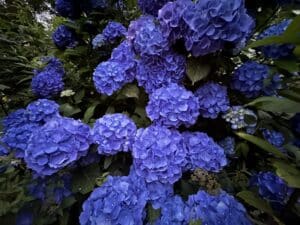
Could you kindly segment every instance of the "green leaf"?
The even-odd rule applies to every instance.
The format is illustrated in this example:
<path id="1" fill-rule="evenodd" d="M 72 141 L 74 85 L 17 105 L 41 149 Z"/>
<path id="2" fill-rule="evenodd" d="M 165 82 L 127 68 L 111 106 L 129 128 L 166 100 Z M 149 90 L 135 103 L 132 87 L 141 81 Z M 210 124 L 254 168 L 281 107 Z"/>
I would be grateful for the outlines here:
<path id="1" fill-rule="evenodd" d="M 207 77 L 210 72 L 211 68 L 209 64 L 202 63 L 199 59 L 193 58 L 189 58 L 187 62 L 187 75 L 190 80 L 191 80 L 193 86 L 196 82 L 197 82 Z"/>
<path id="2" fill-rule="evenodd" d="M 300 166 L 300 149 L 296 146 L 289 144 L 283 146 L 284 148 L 285 149 L 290 153 L 293 155 L 295 156 L 293 157 L 297 160 L 296 161 L 297 166 Z"/>
<path id="3" fill-rule="evenodd" d="M 202 224 L 201 220 L 192 220 L 194 221 L 190 221 L 189 224 L 190 225 L 201 225 Z"/>
<path id="4" fill-rule="evenodd" d="M 138 100 L 139 96 L 139 88 L 134 84 L 128 84 L 130 85 L 126 85 L 123 89 L 122 88 L 121 95 L 123 95 L 128 98 L 137 98 Z"/>
<path id="5" fill-rule="evenodd" d="M 98 104 L 93 104 L 95 105 L 90 106 L 86 111 L 84 115 L 83 121 L 86 123 L 88 123 L 93 116 L 94 114 L 95 108 L 96 108 Z"/>
<path id="6" fill-rule="evenodd" d="M 296 188 L 300 188 L 300 170 L 297 169 L 296 166 L 290 163 L 285 162 L 277 160 L 273 160 L 272 163 L 272 164 L 276 169 L 276 174 L 284 180 L 285 180 L 290 187 Z"/>
<path id="7" fill-rule="evenodd" d="M 271 153 L 278 157 L 283 158 L 287 158 L 286 155 L 281 152 L 275 147 L 266 141 L 262 139 L 255 136 L 251 135 L 241 132 L 236 132 L 235 134 L 240 137 L 254 144 L 259 147 L 263 150 L 269 153 Z"/>
<path id="8" fill-rule="evenodd" d="M 0 84 L 0 90 L 10 89 L 10 87 L 2 84 Z"/>
<path id="9" fill-rule="evenodd" d="M 258 209 L 271 215 L 274 215 L 273 211 L 268 202 L 262 199 L 258 196 L 252 192 L 250 191 L 242 191 L 237 194 L 238 197 L 242 199 L 248 204 Z"/>
<path id="10" fill-rule="evenodd" d="M 103 167 L 105 170 L 108 169 L 111 164 L 112 164 L 113 158 L 112 156 L 107 156 L 104 161 L 104 166 Z"/>
<path id="11" fill-rule="evenodd" d="M 66 103 L 61 105 L 60 106 L 60 111 L 61 111 L 63 115 L 68 117 L 78 113 L 81 112 L 80 108 L 79 108 L 75 106 L 70 105 L 72 104 Z"/>
<path id="12" fill-rule="evenodd" d="M 147 213 L 148 221 L 150 224 L 154 224 L 155 221 L 159 218 L 161 214 L 161 210 L 159 209 L 155 209 L 149 204 L 147 208 Z"/>
<path id="13" fill-rule="evenodd" d="M 297 61 L 295 60 L 277 60 L 274 62 L 275 66 L 276 66 L 285 70 L 289 71 L 291 73 L 299 71 L 299 65 Z"/>
<path id="14" fill-rule="evenodd" d="M 298 102 L 282 97 L 283 98 L 273 97 L 260 97 L 249 103 L 245 106 L 251 106 L 256 107 L 256 108 L 261 110 L 274 112 L 283 113 L 295 113 L 300 112 L 300 102 Z"/>

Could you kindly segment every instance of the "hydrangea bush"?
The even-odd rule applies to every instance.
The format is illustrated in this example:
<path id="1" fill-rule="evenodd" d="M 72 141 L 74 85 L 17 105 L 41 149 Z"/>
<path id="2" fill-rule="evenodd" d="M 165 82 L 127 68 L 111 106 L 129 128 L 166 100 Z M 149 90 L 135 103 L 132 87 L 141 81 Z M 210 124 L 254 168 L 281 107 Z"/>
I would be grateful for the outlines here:
<path id="1" fill-rule="evenodd" d="M 49 43 L 46 52 L 38 52 L 35 59 L 26 60 L 14 53 L 27 64 L 12 64 L 32 70 L 25 79 L 21 78 L 15 84 L 18 89 L 14 96 L 5 95 L 2 91 L 11 87 L 0 84 L 1 129 L 0 137 L 0 220 L 3 224 L 50 225 L 54 224 L 107 225 L 214 225 L 289 224 L 293 221 L 299 221 L 300 131 L 299 21 L 297 1 L 203 0 L 146 1 L 70 0 L 56 0 L 51 10 L 53 18 L 47 25 Z M 23 49 L 31 47 L 24 40 Z M 22 71 L 14 69 L 16 78 Z M 11 40 L 0 39 L 7 44 Z M 11 57 L 10 62 L 15 62 L 16 58 Z"/>

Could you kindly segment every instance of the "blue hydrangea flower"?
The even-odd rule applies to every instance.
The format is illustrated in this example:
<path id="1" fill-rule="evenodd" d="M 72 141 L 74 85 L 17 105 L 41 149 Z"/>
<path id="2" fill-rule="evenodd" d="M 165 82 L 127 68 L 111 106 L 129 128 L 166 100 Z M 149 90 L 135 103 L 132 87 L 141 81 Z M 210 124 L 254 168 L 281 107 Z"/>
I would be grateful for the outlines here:
<path id="1" fill-rule="evenodd" d="M 108 7 L 108 1 L 106 0 L 89 0 L 90 4 L 92 9 L 104 9 Z"/>
<path id="2" fill-rule="evenodd" d="M 232 106 L 228 112 L 222 116 L 226 121 L 227 122 L 231 123 L 231 128 L 235 130 L 238 129 L 247 128 L 255 128 L 257 124 L 257 120 L 258 120 L 257 116 L 252 110 L 246 109 L 241 106 Z"/>
<path id="3" fill-rule="evenodd" d="M 111 23 L 110 21 L 104 29 L 102 33 L 106 41 L 110 43 L 114 43 L 117 39 L 121 37 L 125 37 L 127 30 L 121 23 L 112 21 Z"/>
<path id="4" fill-rule="evenodd" d="M 105 39 L 102 33 L 101 33 L 97 35 L 93 38 L 92 43 L 93 48 L 96 49 L 99 47 L 103 47 L 101 46 L 105 45 Z"/>
<path id="5" fill-rule="evenodd" d="M 45 201 L 46 197 L 46 188 L 47 186 L 46 179 L 42 178 L 37 178 L 30 184 L 29 184 L 27 188 L 30 195 L 36 199 L 38 200 Z"/>
<path id="6" fill-rule="evenodd" d="M 223 191 L 222 191 L 217 195 L 210 195 L 204 191 L 200 191 L 194 195 L 190 195 L 187 202 L 187 208 L 186 214 L 189 215 L 189 221 L 195 221 L 200 219 L 203 224 L 216 225 L 220 224 L 225 225 L 250 225 L 252 224 L 248 218 L 246 210 L 242 204 L 240 203 L 232 196 Z"/>
<path id="7" fill-rule="evenodd" d="M 21 209 L 17 214 L 16 221 L 16 225 L 32 225 L 33 223 L 34 216 L 31 210 L 29 209 L 32 207 L 28 207 Z"/>
<path id="8" fill-rule="evenodd" d="M 163 35 L 160 25 L 156 24 L 152 16 L 142 16 L 135 21 L 131 22 L 128 29 L 127 39 L 132 41 L 135 50 L 138 55 L 143 56 L 160 56 L 164 52 L 169 50 L 170 46 L 167 38 Z"/>
<path id="9" fill-rule="evenodd" d="M 170 127 L 178 127 L 181 125 L 189 126 L 195 124 L 197 120 L 199 113 L 199 104 L 198 100 L 191 91 L 187 90 L 183 87 L 173 83 L 172 83 L 167 86 L 156 90 L 149 96 L 149 101 L 146 110 L 148 117 L 156 124 L 162 125 Z"/>
<path id="10" fill-rule="evenodd" d="M 138 5 L 141 10 L 144 14 L 149 14 L 155 16 L 157 16 L 158 10 L 163 6 L 170 0 L 138 0 Z"/>
<path id="11" fill-rule="evenodd" d="M 38 71 L 38 70 L 35 71 L 35 75 L 32 79 L 31 86 L 33 93 L 38 96 L 44 98 L 49 98 L 58 94 L 63 90 L 64 86 L 63 77 L 65 72 L 64 71 L 62 63 L 57 59 L 53 58 L 48 61 L 48 62 L 47 66 L 42 70 Z"/>
<path id="12" fill-rule="evenodd" d="M 144 217 L 144 208 L 146 204 L 147 198 L 147 193 L 144 184 L 138 180 L 133 180 L 128 177 L 113 177 L 109 176 L 107 180 L 101 187 L 94 189 L 94 190 L 89 197 L 83 204 L 83 210 L 80 216 L 80 224 L 83 225 L 97 224 L 100 222 L 106 224 L 111 224 L 120 225 L 127 224 L 142 225 Z"/>
<path id="13" fill-rule="evenodd" d="M 183 135 L 184 143 L 186 147 L 187 151 L 186 157 L 187 161 L 186 170 L 194 170 L 197 168 L 206 169 L 204 170 L 215 172 L 219 172 L 223 167 L 227 165 L 226 155 L 223 149 L 211 138 L 207 134 L 199 132 L 185 132 L 181 135 Z"/>
<path id="14" fill-rule="evenodd" d="M 229 136 L 225 138 L 218 142 L 219 146 L 223 148 L 225 153 L 227 156 L 231 156 L 235 154 L 235 141 L 234 137 L 231 137 Z"/>
<path id="15" fill-rule="evenodd" d="M 207 118 L 215 119 L 218 117 L 219 113 L 223 113 L 226 112 L 229 108 L 229 99 L 227 95 L 227 87 L 223 86 L 216 83 L 210 82 L 208 83 L 207 83 L 201 87 L 195 92 L 195 96 L 199 98 L 200 114 L 202 117 Z"/>
<path id="16" fill-rule="evenodd" d="M 292 117 L 291 122 L 291 124 L 292 128 L 295 133 L 300 135 L 300 113 L 298 113 L 293 116 L 295 117 Z"/>
<path id="17" fill-rule="evenodd" d="M 61 180 L 61 184 L 60 186 L 56 186 L 53 191 L 53 195 L 56 203 L 59 204 L 61 204 L 64 199 L 72 195 L 72 176 L 69 174 L 65 174 L 59 179 Z"/>
<path id="18" fill-rule="evenodd" d="M 138 129 L 135 141 L 133 145 L 133 161 L 134 169 L 137 175 L 145 179 L 147 183 L 158 181 L 164 184 L 167 183 L 174 184 L 181 176 L 182 172 L 182 168 L 185 164 L 186 149 L 184 147 L 182 137 L 179 132 L 174 130 L 170 130 L 164 127 L 158 126 L 151 126 L 144 129 Z"/>
<path id="19" fill-rule="evenodd" d="M 188 224 L 188 220 L 186 212 L 186 205 L 180 196 L 175 195 L 175 196 L 168 198 L 164 203 L 161 209 L 161 217 L 153 224 L 158 225 L 184 225 Z"/>
<path id="20" fill-rule="evenodd" d="M 178 83 L 183 80 L 185 75 L 186 65 L 186 61 L 185 57 L 176 53 L 172 51 L 164 52 L 161 56 L 149 57 L 145 56 L 141 58 L 138 62 L 136 77 L 139 85 L 140 86 L 144 87 L 147 93 L 151 93 L 157 89 L 167 85 L 171 83 Z"/>
<path id="21" fill-rule="evenodd" d="M 28 105 L 26 109 L 28 113 L 28 117 L 30 122 L 44 123 L 55 117 L 58 117 L 59 115 L 59 105 L 54 101 L 46 99 L 40 99 L 38 100 L 33 102 Z"/>
<path id="22" fill-rule="evenodd" d="M 126 84 L 132 82 L 134 79 L 134 77 L 128 76 L 128 73 L 126 73 L 127 66 L 120 62 L 112 61 L 114 60 L 108 60 L 110 61 L 103 62 L 98 65 L 93 74 L 93 78 L 96 89 L 100 94 L 112 95 L 114 92 L 120 89 Z"/>
<path id="23" fill-rule="evenodd" d="M 64 25 L 59 25 L 53 33 L 52 35 L 52 39 L 54 43 L 59 49 L 72 48 L 76 47 L 78 43 L 76 35 L 74 31 L 70 28 Z"/>
<path id="24" fill-rule="evenodd" d="M 2 141 L 2 137 L 0 137 L 0 157 L 3 156 L 5 156 L 9 154 L 9 152 L 8 147 L 3 144 Z"/>
<path id="25" fill-rule="evenodd" d="M 92 137 L 94 143 L 98 144 L 98 154 L 112 155 L 116 154 L 121 151 L 128 152 L 132 147 L 132 146 L 136 132 L 136 126 L 132 120 L 127 116 L 123 114 L 118 113 L 116 114 L 109 114 L 105 115 L 101 118 L 96 121 L 92 130 Z"/>
<path id="26" fill-rule="evenodd" d="M 285 141 L 285 139 L 284 135 L 280 132 L 278 132 L 274 130 L 264 129 L 262 133 L 265 139 L 271 144 L 278 148 L 281 148 L 283 145 Z"/>
<path id="27" fill-rule="evenodd" d="M 24 109 L 20 109 L 11 113 L 7 116 L 3 118 L 2 123 L 3 129 L 4 127 L 4 131 L 8 130 L 14 127 L 22 126 L 23 125 L 29 121 L 28 112 Z"/>
<path id="28" fill-rule="evenodd" d="M 56 0 L 55 3 L 55 8 L 56 10 L 61 16 L 73 19 L 75 19 L 79 17 L 81 13 L 79 2 L 80 1 L 74 0 Z"/>
<path id="29" fill-rule="evenodd" d="M 254 98 L 258 96 L 262 93 L 264 86 L 264 80 L 268 78 L 270 76 L 269 72 L 269 68 L 267 65 L 263 65 L 253 61 L 248 61 L 240 66 L 239 68 L 234 71 L 233 77 L 231 85 L 232 89 L 237 90 L 247 97 L 250 98 Z"/>
<path id="30" fill-rule="evenodd" d="M 264 46 L 259 48 L 263 53 L 266 57 L 276 59 L 285 58 L 291 56 L 295 47 L 294 45 L 290 44 L 272 44 L 274 45 L 270 45 Z M 271 26 L 269 27 L 261 33 L 258 37 L 258 39 L 263 39 L 272 36 L 279 36 L 283 34 L 292 21 L 292 20 L 285 19 L 279 23 Z"/>
<path id="31" fill-rule="evenodd" d="M 293 191 L 293 189 L 287 186 L 287 185 L 284 180 L 283 180 L 272 172 L 260 172 L 252 177 L 250 181 L 250 186 L 254 186 L 258 187 L 259 195 L 267 200 L 271 202 L 273 207 L 276 208 L 280 207 L 280 205 L 284 205 L 287 201 Z"/>
<path id="32" fill-rule="evenodd" d="M 56 118 L 51 120 L 41 127 L 33 132 L 26 150 L 25 153 L 25 161 L 28 167 L 36 172 L 38 175 L 43 176 L 51 175 L 57 172 L 61 169 L 82 157 L 86 155 L 90 144 L 90 128 L 86 125 L 74 119 L 60 117 L 62 118 Z"/>

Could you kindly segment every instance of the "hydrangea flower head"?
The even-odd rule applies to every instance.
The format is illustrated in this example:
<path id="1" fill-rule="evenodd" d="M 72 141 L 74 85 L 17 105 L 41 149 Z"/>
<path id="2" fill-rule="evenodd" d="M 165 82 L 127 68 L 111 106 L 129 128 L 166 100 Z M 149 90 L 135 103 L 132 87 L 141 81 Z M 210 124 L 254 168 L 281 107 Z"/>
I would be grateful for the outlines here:
<path id="1" fill-rule="evenodd" d="M 256 186 L 258 187 L 259 195 L 272 203 L 276 208 L 276 206 L 285 204 L 291 194 L 293 190 L 292 188 L 288 187 L 284 180 L 283 180 L 272 172 L 260 172 L 252 177 L 250 181 L 250 186 Z"/>
<path id="2" fill-rule="evenodd" d="M 147 196 L 143 182 L 139 182 L 138 180 L 131 180 L 130 177 L 113 177 L 109 176 L 106 182 L 102 186 L 95 189 L 94 190 L 89 197 L 83 204 L 83 210 L 80 216 L 80 224 L 83 225 L 98 224 L 101 220 L 101 223 L 110 224 L 121 225 L 126 224 L 143 225 L 143 213 L 145 205 L 147 200 Z"/>
<path id="3" fill-rule="evenodd" d="M 201 87 L 195 92 L 195 96 L 199 98 L 200 114 L 202 117 L 207 118 L 215 119 L 220 114 L 218 113 L 223 113 L 227 111 L 229 108 L 229 99 L 227 95 L 227 88 L 224 86 L 220 85 L 216 83 L 211 82 L 206 84 Z"/>
<path id="4" fill-rule="evenodd" d="M 247 216 L 246 210 L 241 203 L 240 203 L 232 196 L 223 191 L 221 191 L 218 195 L 214 196 L 209 194 L 204 191 L 200 191 L 194 195 L 190 195 L 187 202 L 187 213 L 189 216 L 189 221 L 195 221 L 200 219 L 203 224 L 216 225 L 220 224 L 225 225 L 251 225 L 251 223 Z"/>
<path id="5" fill-rule="evenodd" d="M 29 118 L 27 110 L 23 109 L 19 109 L 11 113 L 7 116 L 3 118 L 2 123 L 2 125 L 4 129 L 4 131 L 8 130 L 14 127 L 18 127 L 23 125 L 29 121 Z"/>
<path id="6" fill-rule="evenodd" d="M 69 118 L 60 117 L 51 120 L 38 129 L 34 131 L 31 137 L 25 153 L 25 161 L 28 167 L 35 171 L 38 175 L 43 176 L 51 175 L 57 172 L 61 169 L 82 157 L 86 155 L 91 141 L 90 138 L 90 128 L 79 121 Z"/>
<path id="7" fill-rule="evenodd" d="M 264 86 L 264 80 L 268 78 L 269 76 L 269 70 L 268 66 L 252 61 L 248 61 L 240 66 L 239 68 L 234 71 L 233 77 L 231 85 L 232 89 L 237 90 L 247 97 L 250 98 L 254 98 L 258 96 L 262 93 Z"/>
<path id="8" fill-rule="evenodd" d="M 74 19 L 79 17 L 81 13 L 79 2 L 76 0 L 56 0 L 55 3 L 55 8 L 56 10 L 61 16 L 69 18 Z"/>
<path id="9" fill-rule="evenodd" d="M 156 124 L 171 127 L 178 127 L 181 125 L 189 126 L 195 124 L 199 114 L 199 104 L 198 100 L 191 91 L 186 90 L 185 88 L 174 83 L 172 83 L 167 86 L 156 90 L 149 96 L 149 102 L 146 108 L 147 116 Z"/>
<path id="10" fill-rule="evenodd" d="M 160 25 L 156 24 L 153 17 L 149 16 L 142 16 L 135 21 L 131 22 L 128 29 L 127 39 L 132 41 L 135 50 L 138 55 L 143 56 L 160 56 L 164 51 L 168 51 L 170 47 L 168 40 L 163 34 Z"/>
<path id="11" fill-rule="evenodd" d="M 38 100 L 33 102 L 28 105 L 26 109 L 27 110 L 29 119 L 31 122 L 44 123 L 53 118 L 59 116 L 59 105 L 54 101 L 46 99 L 40 99 Z"/>
<path id="12" fill-rule="evenodd" d="M 127 30 L 121 23 L 112 21 L 111 23 L 110 21 L 104 29 L 102 33 L 102 34 L 107 42 L 112 43 L 113 43 L 120 37 L 122 37 L 126 35 Z"/>
<path id="13" fill-rule="evenodd" d="M 9 151 L 7 146 L 5 146 L 2 142 L 1 144 L 2 140 L 2 137 L 0 137 L 0 157 L 3 156 L 5 156 L 9 154 Z"/>
<path id="14" fill-rule="evenodd" d="M 128 152 L 132 147 L 132 146 L 136 132 L 136 126 L 132 120 L 127 116 L 123 114 L 118 113 L 116 114 L 108 114 L 97 120 L 92 130 L 92 137 L 94 143 L 98 144 L 98 154 L 112 155 L 116 154 L 121 151 Z"/>
<path id="15" fill-rule="evenodd" d="M 144 14 L 149 14 L 155 16 L 157 16 L 158 10 L 168 2 L 170 0 L 138 0 L 138 5 L 141 10 Z"/>
<path id="16" fill-rule="evenodd" d="M 114 60 L 108 60 L 110 61 L 103 62 L 98 65 L 93 74 L 93 78 L 96 89 L 100 94 L 112 95 L 114 92 L 120 89 L 126 84 L 131 82 L 135 79 L 133 78 L 135 77 L 127 76 L 126 70 L 127 66 L 120 62 L 112 61 Z"/>
<path id="17" fill-rule="evenodd" d="M 218 142 L 219 146 L 223 148 L 225 153 L 227 156 L 231 156 L 234 155 L 235 151 L 235 141 L 234 137 L 231 137 L 229 136 L 225 138 Z"/>
<path id="18" fill-rule="evenodd" d="M 197 168 L 206 169 L 204 170 L 215 172 L 219 172 L 223 167 L 227 165 L 226 155 L 223 149 L 211 138 L 207 134 L 199 132 L 186 132 L 182 134 L 187 151 L 187 155 L 186 156 L 187 160 L 187 164 L 185 168 L 188 170 L 194 170 Z"/>
<path id="19" fill-rule="evenodd" d="M 186 68 L 186 61 L 185 57 L 176 53 L 172 51 L 168 51 L 157 57 L 148 57 L 146 56 L 141 58 L 138 62 L 136 77 L 139 85 L 140 86 L 144 87 L 147 93 L 151 93 L 157 89 L 167 85 L 171 83 L 178 83 L 182 81 L 184 77 Z"/>
<path id="20" fill-rule="evenodd" d="M 102 33 L 101 33 L 97 35 L 93 38 L 92 43 L 93 48 L 96 49 L 99 47 L 103 47 L 101 46 L 105 45 L 105 39 Z"/>
<path id="21" fill-rule="evenodd" d="M 285 58 L 291 56 L 295 47 L 294 45 L 290 44 L 272 44 L 274 45 L 270 45 L 264 46 L 259 48 L 263 53 L 266 57 L 276 59 Z M 269 27 L 261 33 L 258 37 L 258 39 L 263 39 L 272 36 L 278 36 L 283 34 L 292 21 L 288 19 L 285 19 L 279 23 L 271 26 Z"/>
<path id="22" fill-rule="evenodd" d="M 147 183 L 158 181 L 162 183 L 168 183 L 172 184 L 176 182 L 181 176 L 182 172 L 182 167 L 185 166 L 185 161 L 186 151 L 184 147 L 182 137 L 179 132 L 174 130 L 170 130 L 164 127 L 158 126 L 151 126 L 144 129 L 138 129 L 135 141 L 133 145 L 133 161 L 134 169 L 137 175 L 145 179 Z"/>
<path id="23" fill-rule="evenodd" d="M 278 148 L 281 148 L 283 145 L 285 141 L 285 139 L 284 135 L 280 132 L 278 132 L 274 130 L 264 129 L 262 133 L 265 139 L 271 144 Z"/>
<path id="24" fill-rule="evenodd" d="M 54 43 L 59 49 L 72 48 L 76 47 L 78 43 L 77 38 L 74 31 L 70 28 L 64 25 L 59 25 L 53 33 L 52 35 L 52 39 Z"/>

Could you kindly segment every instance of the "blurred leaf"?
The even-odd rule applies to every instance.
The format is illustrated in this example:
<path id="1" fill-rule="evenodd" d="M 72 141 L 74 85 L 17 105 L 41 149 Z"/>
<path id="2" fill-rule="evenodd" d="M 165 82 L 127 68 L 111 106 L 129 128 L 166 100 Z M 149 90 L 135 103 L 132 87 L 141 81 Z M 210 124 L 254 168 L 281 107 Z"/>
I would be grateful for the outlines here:
<path id="1" fill-rule="evenodd" d="M 295 60 L 276 60 L 274 63 L 274 65 L 285 70 L 289 71 L 291 73 L 299 71 L 299 65 L 297 61 Z"/>
<path id="2" fill-rule="evenodd" d="M 149 204 L 147 208 L 147 215 L 148 219 L 147 217 L 149 223 L 152 224 L 154 224 L 156 220 L 160 217 L 161 214 L 161 210 L 159 209 L 155 209 Z"/>
<path id="3" fill-rule="evenodd" d="M 83 121 L 86 123 L 88 123 L 93 116 L 94 114 L 95 108 L 96 108 L 98 104 L 93 104 L 95 105 L 90 106 L 86 111 L 84 115 Z"/>
<path id="4" fill-rule="evenodd" d="M 249 151 L 249 146 L 248 144 L 244 142 L 241 142 L 237 144 L 236 147 L 236 152 L 239 153 L 246 159 L 248 155 Z"/>
<path id="5" fill-rule="evenodd" d="M 300 112 L 300 102 L 298 102 L 282 97 L 281 98 L 275 97 L 260 97 L 249 103 L 245 106 L 252 106 L 257 108 L 257 109 L 274 112 L 285 113 L 295 113 Z"/>
<path id="6" fill-rule="evenodd" d="M 0 90 L 10 89 L 10 87 L 2 84 L 0 84 Z"/>
<path id="7" fill-rule="evenodd" d="M 128 98 L 137 98 L 138 100 L 139 96 L 139 88 L 134 84 L 130 84 L 128 85 L 127 85 L 122 89 L 121 94 L 127 97 Z"/>
<path id="8" fill-rule="evenodd" d="M 210 72 L 211 69 L 209 64 L 203 63 L 198 59 L 194 58 L 189 58 L 187 62 L 187 75 L 190 80 L 191 80 L 193 86 L 196 82 L 197 82 L 207 77 Z"/>
<path id="9" fill-rule="evenodd" d="M 280 95 L 287 98 L 295 101 L 300 102 L 300 93 L 290 90 L 282 90 L 281 92 L 280 90 Z"/>
<path id="10" fill-rule="evenodd" d="M 283 158 L 287 158 L 286 155 L 281 152 L 275 147 L 268 142 L 262 139 L 255 136 L 251 135 L 241 132 L 236 132 L 236 136 L 237 135 L 242 138 L 256 145 L 266 152 L 271 153 L 278 157 Z"/>
<path id="11" fill-rule="evenodd" d="M 74 100 L 77 105 L 79 103 L 82 102 L 83 97 L 84 99 L 85 94 L 85 90 L 84 89 L 78 92 L 74 95 Z"/>
<path id="12" fill-rule="evenodd" d="M 300 170 L 296 168 L 296 166 L 290 163 L 285 162 L 277 160 L 272 160 L 272 164 L 276 169 L 276 174 L 284 180 L 285 180 L 290 187 L 296 188 L 300 188 Z"/>
<path id="13" fill-rule="evenodd" d="M 238 197 L 242 199 L 248 204 L 258 209 L 271 215 L 274 215 L 273 211 L 268 202 L 262 199 L 258 196 L 252 192 L 250 191 L 242 191 L 237 194 L 237 198 Z"/>
<path id="14" fill-rule="evenodd" d="M 81 112 L 80 108 L 79 108 L 75 106 L 70 105 L 72 104 L 66 103 L 61 105 L 60 106 L 60 110 L 64 116 L 65 116 L 69 117 L 80 112 Z"/>
<path id="15" fill-rule="evenodd" d="M 285 150 L 286 149 L 290 154 L 294 155 L 294 158 L 295 156 L 297 166 L 300 166 L 300 149 L 296 146 L 289 144 L 283 146 Z"/>
<path id="16" fill-rule="evenodd" d="M 189 225 L 201 225 L 202 224 L 201 220 L 197 220 L 195 221 L 191 221 L 190 220 Z"/>
<path id="17" fill-rule="evenodd" d="M 112 163 L 113 157 L 111 156 L 107 156 L 104 161 L 104 166 L 103 167 L 105 170 L 109 168 Z"/>

